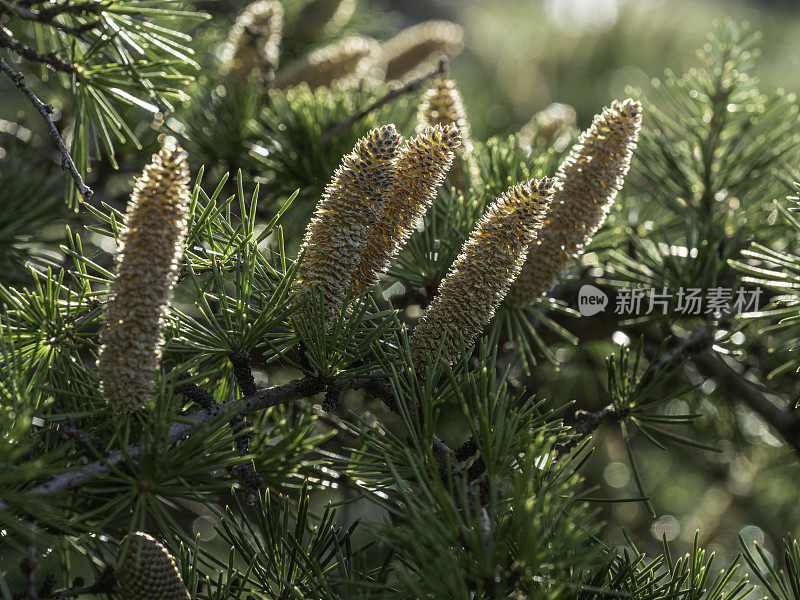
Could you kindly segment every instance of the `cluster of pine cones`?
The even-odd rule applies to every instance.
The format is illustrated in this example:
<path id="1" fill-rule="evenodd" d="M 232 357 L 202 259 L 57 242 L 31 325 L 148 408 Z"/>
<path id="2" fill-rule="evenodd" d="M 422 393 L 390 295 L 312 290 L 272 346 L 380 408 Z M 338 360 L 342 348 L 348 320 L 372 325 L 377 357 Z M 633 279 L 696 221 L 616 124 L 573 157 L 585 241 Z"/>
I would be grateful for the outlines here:
<path id="1" fill-rule="evenodd" d="M 502 302 L 518 307 L 549 291 L 581 252 L 604 221 L 625 179 L 641 125 L 641 104 L 629 99 L 605 107 L 574 145 L 554 177 L 517 183 L 490 204 L 470 235 L 408 341 L 413 362 L 419 370 L 432 361 L 457 362 L 463 347 L 473 344 Z M 464 199 L 479 184 L 464 104 L 453 80 L 439 78 L 421 97 L 416 136 L 404 142 L 392 124 L 377 128 L 359 140 L 334 173 L 305 232 L 293 289 L 296 295 L 321 294 L 325 303 L 324 319 L 328 326 L 356 295 L 373 287 L 412 235 L 446 177 Z M 186 155 L 180 148 L 168 145 L 155 155 L 136 184 L 126 215 L 108 304 L 98 366 L 103 394 L 116 411 L 127 414 L 145 407 L 151 397 L 164 339 L 163 329 L 185 242 L 190 194 Z M 266 86 L 284 88 L 304 82 L 312 88 L 374 77 L 380 80 L 398 80 L 443 54 L 460 51 L 463 34 L 458 25 L 431 21 L 406 30 L 384 44 L 356 36 L 317 50 L 279 70 L 279 47 L 284 30 L 281 4 L 260 0 L 241 13 L 227 41 L 223 70 L 231 80 L 243 82 L 256 75 Z M 189 597 L 173 558 L 159 542 L 141 532 L 123 539 L 116 571 L 124 599 L 185 599 Z M 549 145 L 569 144 L 576 116 L 568 106 L 554 105 L 539 114 L 517 136 L 534 153 Z M 293 37 L 313 36 L 342 26 L 353 12 L 354 0 L 314 0 L 305 7 L 290 32 Z"/>
<path id="2" fill-rule="evenodd" d="M 384 43 L 359 35 L 351 36 L 314 50 L 284 66 L 279 64 L 281 42 L 287 37 L 290 44 L 298 40 L 316 39 L 322 35 L 332 36 L 349 21 L 356 7 L 356 0 L 313 0 L 305 5 L 290 27 L 285 27 L 282 3 L 272 0 L 260 0 L 248 6 L 240 15 L 231 30 L 223 52 L 222 73 L 230 84 L 246 82 L 250 77 L 256 77 L 264 87 L 284 89 L 303 83 L 312 89 L 362 82 L 372 83 L 400 80 L 425 68 L 442 55 L 456 55 L 463 48 L 463 29 L 448 21 L 429 21 L 410 27 Z"/>

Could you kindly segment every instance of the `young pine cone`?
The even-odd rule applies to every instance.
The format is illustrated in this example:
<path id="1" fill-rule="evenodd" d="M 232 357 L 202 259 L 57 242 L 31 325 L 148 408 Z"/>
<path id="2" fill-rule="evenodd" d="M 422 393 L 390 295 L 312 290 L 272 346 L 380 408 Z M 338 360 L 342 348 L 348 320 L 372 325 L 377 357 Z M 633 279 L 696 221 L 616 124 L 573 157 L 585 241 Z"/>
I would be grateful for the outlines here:
<path id="1" fill-rule="evenodd" d="M 282 90 L 305 82 L 312 90 L 322 87 L 329 87 L 335 82 L 358 81 L 368 77 L 374 68 L 379 52 L 379 47 L 376 41 L 360 37 L 353 37 L 316 50 L 279 73 L 275 82 L 275 87 Z"/>
<path id="2" fill-rule="evenodd" d="M 315 290 L 324 294 L 327 323 L 339 313 L 349 292 L 353 291 L 353 277 L 367 243 L 368 233 L 378 217 L 386 190 L 390 187 L 394 179 L 395 159 L 401 138 L 393 125 L 387 125 L 372 131 L 358 142 L 352 152 L 344 158 L 324 192 L 313 217 L 306 230 L 300 253 L 300 261 L 294 287 L 295 292 L 305 293 Z"/>
<path id="3" fill-rule="evenodd" d="M 371 227 L 355 277 L 355 287 L 359 291 L 369 288 L 376 283 L 378 276 L 386 270 L 392 259 L 396 257 L 415 229 L 415 225 L 431 205 L 436 195 L 437 190 L 454 159 L 454 152 L 460 145 L 460 133 L 457 127 L 452 125 L 427 127 L 401 149 L 396 160 L 394 178 L 384 194 L 381 210 Z"/>
<path id="4" fill-rule="evenodd" d="M 385 81 L 399 80 L 419 68 L 439 59 L 443 55 L 456 56 L 463 48 L 463 30 L 459 25 L 446 21 L 427 21 L 403 30 L 394 37 L 383 44 L 381 52 L 386 69 Z"/>
<path id="5" fill-rule="evenodd" d="M 637 141 L 642 120 L 641 103 L 628 99 L 620 103 L 615 101 L 594 118 L 592 125 L 582 135 L 560 167 L 555 178 L 553 202 L 536 242 L 531 248 L 521 272 L 508 294 L 507 301 L 511 306 L 522 306 L 552 288 L 603 223 L 616 197 L 624 182 Z"/>
<path id="6" fill-rule="evenodd" d="M 185 240 L 190 197 L 188 164 L 185 153 L 180 147 L 166 146 L 154 156 L 136 183 L 127 209 L 116 260 L 115 277 L 110 289 L 110 297 L 105 307 L 106 328 L 101 334 L 101 346 L 98 357 L 98 371 L 103 395 L 116 412 L 127 414 L 144 407 L 150 399 L 159 365 L 164 338 L 162 330 L 171 299 Z"/>
<path id="7" fill-rule="evenodd" d="M 426 126 L 445 125 L 453 124 L 458 128 L 461 135 L 461 147 L 448 174 L 448 178 L 452 185 L 463 192 L 465 188 L 462 160 L 466 163 L 470 171 L 470 180 L 475 181 L 477 177 L 477 169 L 472 152 L 473 148 L 470 136 L 468 123 L 461 95 L 452 80 L 446 79 L 437 79 L 431 88 L 425 92 L 418 110 L 418 129 L 423 130 Z"/>
<path id="8" fill-rule="evenodd" d="M 283 9 L 278 1 L 260 0 L 247 7 L 237 19 L 228 37 L 228 46 L 222 68 L 223 74 L 243 84 L 253 72 L 257 72 L 265 82 L 271 80 L 279 61 L 279 49 L 283 26 Z"/>
<path id="9" fill-rule="evenodd" d="M 116 574 L 120 589 L 119 594 L 123 600 L 189 600 L 190 597 L 173 558 L 165 547 L 148 534 L 141 532 L 125 535 L 119 546 L 117 561 Z"/>
<path id="10" fill-rule="evenodd" d="M 534 180 L 512 187 L 489 207 L 477 225 L 439 287 L 437 294 L 411 335 L 409 345 L 412 359 L 417 369 L 423 369 L 427 361 L 434 361 L 441 347 L 442 360 L 452 364 L 460 357 L 462 340 L 467 347 L 471 345 L 494 314 L 520 270 L 529 247 L 536 237 L 552 197 L 552 179 L 545 178 L 540 181 Z"/>
<path id="11" fill-rule="evenodd" d="M 312 40 L 324 34 L 333 34 L 349 21 L 356 8 L 356 0 L 311 0 L 302 9 L 297 17 L 292 40 Z"/>

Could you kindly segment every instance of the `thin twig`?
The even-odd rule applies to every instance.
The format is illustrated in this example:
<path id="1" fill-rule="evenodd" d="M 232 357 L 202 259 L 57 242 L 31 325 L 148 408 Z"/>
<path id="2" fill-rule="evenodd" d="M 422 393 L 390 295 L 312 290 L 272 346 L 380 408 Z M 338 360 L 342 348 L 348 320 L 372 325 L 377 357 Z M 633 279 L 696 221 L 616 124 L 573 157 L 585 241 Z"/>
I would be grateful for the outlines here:
<path id="1" fill-rule="evenodd" d="M 84 182 L 51 116 L 54 111 L 52 105 L 46 105 L 41 101 L 24 81 L 24 76 L 13 69 L 4 59 L 0 58 L 0 69 L 13 81 L 16 86 L 31 102 L 41 115 L 58 147 L 62 157 L 61 168 L 69 171 L 80 194 L 88 201 L 94 193 Z"/>
<path id="2" fill-rule="evenodd" d="M 0 26 L 0 47 L 8 48 L 20 56 L 31 61 L 42 63 L 46 64 L 55 70 L 67 73 L 74 73 L 76 69 L 75 65 L 65 60 L 54 51 L 46 54 L 41 53 L 14 39 L 10 36 Z"/>
<path id="3" fill-rule="evenodd" d="M 321 138 L 321 144 L 325 146 L 338 136 L 348 130 L 356 123 L 371 113 L 379 109 L 388 103 L 404 95 L 418 91 L 426 82 L 436 77 L 441 77 L 446 75 L 448 66 L 446 58 L 443 57 L 439 62 L 436 69 L 428 73 L 410 81 L 401 87 L 392 89 L 382 97 L 373 103 L 348 118 L 333 125 Z"/>
<path id="4" fill-rule="evenodd" d="M 53 19 L 58 16 L 64 14 L 73 15 L 96 14 L 103 11 L 110 6 L 109 2 L 92 1 L 78 2 L 79 3 L 66 2 L 47 7 L 39 11 L 32 10 L 19 5 L 13 5 L 11 9 L 16 15 L 23 19 L 43 23 L 54 24 Z"/>
<path id="5" fill-rule="evenodd" d="M 181 422 L 172 423 L 163 443 L 173 443 L 188 437 L 222 413 L 229 411 L 245 415 L 313 396 L 326 390 L 328 386 L 334 384 L 340 389 L 383 389 L 375 385 L 376 379 L 371 377 L 345 379 L 332 381 L 321 377 L 305 377 L 287 383 L 260 390 L 256 393 L 227 403 L 219 404 L 219 410 L 214 412 L 203 409 L 182 417 Z M 140 445 L 132 445 L 125 449 L 112 452 L 102 460 L 95 461 L 84 466 L 79 470 L 57 475 L 28 491 L 29 494 L 46 495 L 64 491 L 78 487 L 91 480 L 108 472 L 128 460 L 137 458 L 145 448 Z M 8 511 L 11 507 L 7 503 L 0 502 L 0 510 Z"/>
<path id="6" fill-rule="evenodd" d="M 583 410 L 576 412 L 577 423 L 574 427 L 575 435 L 566 442 L 556 446 L 555 462 L 567 454 L 577 447 L 603 423 L 607 420 L 621 420 L 625 416 L 618 413 L 615 406 L 611 404 L 599 410 L 591 412 Z"/>

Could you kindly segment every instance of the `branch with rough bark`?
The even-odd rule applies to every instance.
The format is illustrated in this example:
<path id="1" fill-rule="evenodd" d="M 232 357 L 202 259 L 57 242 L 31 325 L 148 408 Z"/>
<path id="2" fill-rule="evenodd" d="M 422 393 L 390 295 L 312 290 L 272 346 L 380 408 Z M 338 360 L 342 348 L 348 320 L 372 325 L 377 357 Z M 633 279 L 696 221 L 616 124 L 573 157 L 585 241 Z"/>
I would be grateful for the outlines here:
<path id="1" fill-rule="evenodd" d="M 171 425 L 163 443 L 168 444 L 187 438 L 204 425 L 212 421 L 221 414 L 229 412 L 243 416 L 252 414 L 275 406 L 287 404 L 303 398 L 307 398 L 332 388 L 341 391 L 351 389 L 364 389 L 377 397 L 385 399 L 390 392 L 384 382 L 372 377 L 336 379 L 330 379 L 322 377 L 305 377 L 287 383 L 259 390 L 255 393 L 227 403 L 210 405 L 183 417 L 181 423 L 176 422 Z M 76 488 L 97 477 L 105 474 L 128 459 L 135 459 L 143 450 L 141 445 L 133 445 L 122 451 L 114 451 L 101 460 L 95 461 L 75 471 L 58 475 L 28 491 L 29 494 L 46 495 Z M 11 508 L 8 504 L 0 502 L 0 510 L 7 510 Z M 199 394 L 189 396 L 193 399 L 199 398 Z"/>
<path id="2" fill-rule="evenodd" d="M 14 70 L 4 59 L 0 58 L 0 69 L 12 80 L 15 85 L 28 99 L 41 115 L 60 152 L 62 159 L 61 165 L 63 169 L 69 171 L 78 190 L 85 200 L 89 200 L 94 192 L 85 184 L 72 158 L 70 153 L 59 132 L 52 117 L 54 110 L 53 106 L 42 102 L 25 82 L 22 74 Z"/>
<path id="3" fill-rule="evenodd" d="M 41 53 L 14 39 L 6 33 L 4 29 L 0 27 L 0 47 L 7 48 L 14 52 L 21 57 L 31 61 L 45 64 L 57 71 L 68 73 L 73 73 L 77 71 L 76 66 L 64 59 L 55 52 Z"/>

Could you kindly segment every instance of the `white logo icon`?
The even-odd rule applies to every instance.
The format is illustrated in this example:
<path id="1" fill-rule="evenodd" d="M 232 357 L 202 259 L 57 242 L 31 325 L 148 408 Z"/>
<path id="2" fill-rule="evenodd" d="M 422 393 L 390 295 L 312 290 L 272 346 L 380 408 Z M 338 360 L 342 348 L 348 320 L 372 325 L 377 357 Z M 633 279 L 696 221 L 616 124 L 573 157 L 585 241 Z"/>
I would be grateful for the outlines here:
<path id="1" fill-rule="evenodd" d="M 578 296 L 578 309 L 581 314 L 586 317 L 592 316 L 600 312 L 604 311 L 609 302 L 608 297 L 603 291 L 592 285 L 586 284 L 580 288 Z"/>

